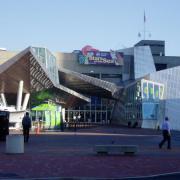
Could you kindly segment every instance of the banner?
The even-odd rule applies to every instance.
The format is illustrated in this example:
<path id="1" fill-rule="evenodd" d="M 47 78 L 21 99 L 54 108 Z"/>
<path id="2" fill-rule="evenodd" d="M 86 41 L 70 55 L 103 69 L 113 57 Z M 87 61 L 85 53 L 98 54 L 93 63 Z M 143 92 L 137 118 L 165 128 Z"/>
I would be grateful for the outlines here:
<path id="1" fill-rule="evenodd" d="M 123 61 L 123 53 L 118 52 L 114 51 L 107 52 L 105 51 L 100 51 L 91 47 L 92 46 L 85 46 L 79 54 L 79 59 L 78 57 L 79 63 L 80 64 L 90 64 L 99 65 L 111 65 L 122 66 L 124 64 Z"/>

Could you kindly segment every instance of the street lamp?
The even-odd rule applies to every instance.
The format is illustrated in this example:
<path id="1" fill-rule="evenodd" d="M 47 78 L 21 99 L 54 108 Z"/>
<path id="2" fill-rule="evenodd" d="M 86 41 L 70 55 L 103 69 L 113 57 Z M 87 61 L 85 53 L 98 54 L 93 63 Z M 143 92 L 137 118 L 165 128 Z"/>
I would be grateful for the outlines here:
<path id="1" fill-rule="evenodd" d="M 76 116 L 74 114 L 73 118 L 74 122 L 76 120 Z"/>
<path id="2" fill-rule="evenodd" d="M 81 116 L 80 113 L 77 117 L 79 121 L 81 117 Z"/>
<path id="3" fill-rule="evenodd" d="M 74 131 L 76 131 L 76 119 L 77 119 L 76 115 L 73 116 L 74 124 Z"/>

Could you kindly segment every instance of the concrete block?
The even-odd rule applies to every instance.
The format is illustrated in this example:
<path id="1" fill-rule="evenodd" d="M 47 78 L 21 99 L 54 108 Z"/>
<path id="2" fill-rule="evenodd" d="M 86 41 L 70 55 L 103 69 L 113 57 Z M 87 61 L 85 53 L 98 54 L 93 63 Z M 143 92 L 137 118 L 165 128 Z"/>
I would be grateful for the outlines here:
<path id="1" fill-rule="evenodd" d="M 10 134 L 12 135 L 7 135 L 6 138 L 6 153 L 11 154 L 19 154 L 24 153 L 24 136 L 22 135 Z"/>

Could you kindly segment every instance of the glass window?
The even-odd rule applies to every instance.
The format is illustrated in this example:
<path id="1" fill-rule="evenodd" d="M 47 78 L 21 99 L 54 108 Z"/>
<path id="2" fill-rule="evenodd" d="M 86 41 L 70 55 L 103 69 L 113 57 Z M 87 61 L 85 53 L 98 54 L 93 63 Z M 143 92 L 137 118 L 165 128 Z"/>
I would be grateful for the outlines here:
<path id="1" fill-rule="evenodd" d="M 155 99 L 159 99 L 159 86 L 158 85 L 154 85 L 154 95 Z"/>
<path id="2" fill-rule="evenodd" d="M 96 106 L 91 106 L 91 110 L 95 110 L 96 108 Z"/>
<path id="3" fill-rule="evenodd" d="M 97 78 L 100 78 L 100 74 L 90 73 L 82 73 L 85 75 Z"/>
<path id="4" fill-rule="evenodd" d="M 95 96 L 91 96 L 91 103 L 93 106 L 96 102 L 96 97 Z"/>
<path id="5" fill-rule="evenodd" d="M 149 95 L 149 99 L 153 99 L 153 84 L 152 83 L 148 83 L 148 87 Z"/>
<path id="6" fill-rule="evenodd" d="M 142 112 L 143 110 L 143 119 L 146 120 L 157 120 L 158 105 L 157 103 L 143 103 Z"/>
<path id="7" fill-rule="evenodd" d="M 147 82 L 144 82 L 143 85 L 143 98 L 147 99 L 148 97 L 148 93 Z"/>
<path id="8" fill-rule="evenodd" d="M 122 75 L 120 74 L 102 74 L 101 77 L 104 78 L 117 78 L 122 79 Z"/>
<path id="9" fill-rule="evenodd" d="M 160 86 L 160 97 L 162 100 L 163 96 L 163 86 Z"/>
<path id="10" fill-rule="evenodd" d="M 42 63 L 46 66 L 44 67 L 47 68 L 49 74 L 53 80 L 57 83 L 59 83 L 58 74 L 58 70 L 56 64 L 56 59 L 55 57 L 48 49 L 44 48 L 33 47 L 33 49 L 36 54 L 38 58 L 41 62 Z"/>

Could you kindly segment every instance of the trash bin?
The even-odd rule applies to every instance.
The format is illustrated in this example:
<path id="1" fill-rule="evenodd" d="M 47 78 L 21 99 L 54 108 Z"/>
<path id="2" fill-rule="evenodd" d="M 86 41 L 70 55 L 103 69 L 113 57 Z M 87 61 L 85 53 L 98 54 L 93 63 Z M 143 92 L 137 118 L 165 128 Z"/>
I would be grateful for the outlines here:
<path id="1" fill-rule="evenodd" d="M 6 139 L 6 135 L 10 134 L 9 133 L 9 112 L 7 111 L 0 111 L 0 141 L 5 141 Z"/>

